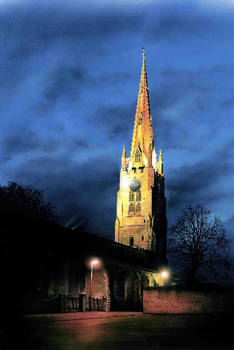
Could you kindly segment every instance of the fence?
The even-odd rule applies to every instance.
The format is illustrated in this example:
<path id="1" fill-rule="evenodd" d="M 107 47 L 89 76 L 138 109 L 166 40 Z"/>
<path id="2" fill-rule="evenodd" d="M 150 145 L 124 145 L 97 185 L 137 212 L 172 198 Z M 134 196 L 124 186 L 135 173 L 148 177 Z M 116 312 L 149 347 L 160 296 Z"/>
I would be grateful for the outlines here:
<path id="1" fill-rule="evenodd" d="M 61 295 L 61 312 L 74 312 L 95 311 L 106 311 L 107 309 L 107 301 L 104 297 L 98 298 L 91 298 L 91 300 L 83 294 L 80 294 L 79 297 L 74 297 L 63 295 Z"/>

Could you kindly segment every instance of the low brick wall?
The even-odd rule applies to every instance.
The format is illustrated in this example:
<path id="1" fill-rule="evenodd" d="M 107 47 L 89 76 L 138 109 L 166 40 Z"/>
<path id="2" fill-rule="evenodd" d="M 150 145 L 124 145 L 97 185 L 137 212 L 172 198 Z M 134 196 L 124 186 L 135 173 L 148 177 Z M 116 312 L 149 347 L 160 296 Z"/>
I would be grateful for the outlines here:
<path id="1" fill-rule="evenodd" d="M 143 290 L 143 313 L 179 314 L 210 314 L 225 313 L 234 312 L 234 290 L 177 290 L 158 289 L 154 290 Z"/>

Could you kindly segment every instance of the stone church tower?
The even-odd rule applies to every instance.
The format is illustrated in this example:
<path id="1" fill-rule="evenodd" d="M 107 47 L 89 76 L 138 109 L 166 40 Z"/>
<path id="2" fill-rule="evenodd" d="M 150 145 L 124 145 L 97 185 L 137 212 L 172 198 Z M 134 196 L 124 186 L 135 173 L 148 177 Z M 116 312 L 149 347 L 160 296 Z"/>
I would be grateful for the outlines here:
<path id="1" fill-rule="evenodd" d="M 165 181 L 163 173 L 163 161 L 161 149 L 158 155 L 155 150 L 154 143 L 148 88 L 145 58 L 145 53 L 143 49 L 143 60 L 134 126 L 130 157 L 126 159 L 125 147 L 123 147 L 122 164 L 120 174 L 120 187 L 117 196 L 117 216 L 115 226 L 115 241 L 127 245 L 154 251 L 162 258 L 166 258 L 167 241 L 167 231 L 166 202 L 164 186 Z"/>

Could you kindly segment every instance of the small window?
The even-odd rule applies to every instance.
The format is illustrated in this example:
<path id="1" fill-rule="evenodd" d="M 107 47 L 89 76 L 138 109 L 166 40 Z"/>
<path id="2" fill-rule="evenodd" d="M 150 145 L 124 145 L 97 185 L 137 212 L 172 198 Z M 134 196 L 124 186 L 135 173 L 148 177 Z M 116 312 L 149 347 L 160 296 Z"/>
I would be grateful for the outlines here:
<path id="1" fill-rule="evenodd" d="M 132 237 L 130 237 L 130 238 L 129 244 L 132 248 L 134 244 L 134 238 Z"/>
<path id="2" fill-rule="evenodd" d="M 141 205 L 139 202 L 136 206 L 136 213 L 139 215 L 141 212 Z"/>
<path id="3" fill-rule="evenodd" d="M 136 193 L 136 199 L 137 203 L 139 201 L 141 201 L 141 192 L 139 191 L 137 192 Z"/>
<path id="4" fill-rule="evenodd" d="M 142 236 L 142 241 L 144 241 L 144 236 Z"/>
<path id="5" fill-rule="evenodd" d="M 129 214 L 133 214 L 134 216 L 135 212 L 135 207 L 134 203 L 130 203 L 129 208 Z"/>
<path id="6" fill-rule="evenodd" d="M 142 111 L 139 116 L 139 125 L 143 124 L 142 123 L 142 115 L 143 117 Z"/>
<path id="7" fill-rule="evenodd" d="M 139 149 L 140 148 L 138 148 L 135 154 L 135 162 L 140 162 L 141 158 L 141 153 Z"/>
<path id="8" fill-rule="evenodd" d="M 129 200 L 130 202 L 134 201 L 134 192 L 130 191 L 129 194 Z"/>

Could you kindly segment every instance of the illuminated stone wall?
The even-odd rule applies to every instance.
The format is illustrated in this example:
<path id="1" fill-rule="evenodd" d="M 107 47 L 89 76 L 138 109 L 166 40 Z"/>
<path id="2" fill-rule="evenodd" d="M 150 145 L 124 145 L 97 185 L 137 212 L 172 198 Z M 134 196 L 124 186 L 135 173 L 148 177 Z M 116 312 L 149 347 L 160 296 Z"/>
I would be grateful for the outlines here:
<path id="1" fill-rule="evenodd" d="M 147 313 L 166 314 L 207 314 L 226 313 L 234 311 L 234 290 L 175 290 L 159 289 L 157 290 L 144 290 L 143 295 L 143 312 Z"/>

